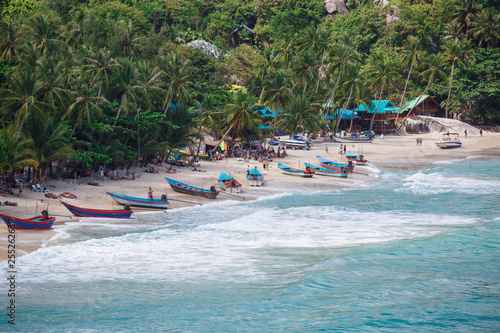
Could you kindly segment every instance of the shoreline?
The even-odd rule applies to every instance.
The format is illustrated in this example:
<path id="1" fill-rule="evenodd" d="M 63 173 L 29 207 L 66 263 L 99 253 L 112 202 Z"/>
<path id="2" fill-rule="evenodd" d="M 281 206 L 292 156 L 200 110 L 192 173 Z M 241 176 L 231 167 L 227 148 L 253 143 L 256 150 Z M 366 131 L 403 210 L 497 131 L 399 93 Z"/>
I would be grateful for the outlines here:
<path id="1" fill-rule="evenodd" d="M 229 200 L 246 202 L 267 196 L 296 190 L 298 184 L 308 189 L 344 188 L 353 182 L 353 177 L 357 181 L 364 181 L 363 175 L 351 175 L 346 179 L 316 175 L 312 178 L 306 179 L 283 174 L 276 164 L 282 163 L 288 166 L 304 168 L 303 162 L 317 164 L 314 156 L 319 155 L 337 162 L 346 163 L 345 156 L 338 154 L 340 143 L 332 142 L 328 139 L 319 138 L 314 140 L 310 150 L 287 150 L 289 157 L 276 159 L 269 163 L 269 171 L 262 171 L 262 164 L 257 161 L 246 161 L 242 159 L 232 158 L 216 161 L 200 161 L 202 171 L 193 171 L 188 167 L 176 167 L 181 172 L 173 174 L 166 173 L 167 164 L 155 167 L 160 174 L 152 174 L 141 171 L 136 167 L 130 170 L 136 174 L 136 180 L 121 180 L 101 179 L 97 176 L 85 178 L 79 185 L 69 180 L 58 181 L 50 180 L 43 185 L 52 193 L 70 192 L 76 195 L 77 199 L 63 199 L 63 201 L 82 207 L 102 209 L 123 208 L 106 195 L 107 191 L 146 198 L 149 187 L 153 189 L 155 199 L 166 191 L 168 198 L 206 204 Z M 425 134 L 415 134 L 403 136 L 387 136 L 375 139 L 373 143 L 347 144 L 347 151 L 363 155 L 379 170 L 418 170 L 435 166 L 434 162 L 466 159 L 471 156 L 500 157 L 500 133 L 485 132 L 483 136 L 471 135 L 467 138 L 461 138 L 463 144 L 462 148 L 448 149 L 440 149 L 434 143 L 441 135 L 433 132 Z M 0 206 L 2 213 L 18 217 L 32 217 L 48 207 L 50 214 L 69 216 L 57 217 L 54 226 L 63 225 L 67 222 L 76 222 L 81 219 L 72 215 L 57 199 L 46 198 L 43 193 L 34 192 L 26 188 L 21 197 L 9 195 L 0 195 L 0 200 L 17 202 L 18 206 Z M 215 185 L 219 189 L 217 179 L 221 172 L 228 173 L 243 184 L 243 191 L 237 195 L 246 200 L 224 194 L 223 190 L 215 200 L 174 192 L 163 177 L 171 178 L 188 184 L 205 188 Z M 58 233 L 54 228 L 45 230 L 16 230 L 16 256 L 18 257 L 37 250 Z M 249 187 L 245 178 L 247 164 L 251 168 L 256 166 L 263 174 L 266 182 L 263 187 Z M 5 223 L 0 224 L 0 261 L 7 260 L 7 240 L 8 230 Z M 192 204 L 171 200 L 168 211 L 192 206 Z M 135 213 L 162 211 L 132 207 Z M 369 167 L 357 167 L 357 171 L 373 174 Z M 415 144 L 418 137 L 423 139 L 422 146 Z M 98 182 L 99 186 L 86 185 L 90 181 Z M 326 144 L 329 149 L 325 151 Z"/>

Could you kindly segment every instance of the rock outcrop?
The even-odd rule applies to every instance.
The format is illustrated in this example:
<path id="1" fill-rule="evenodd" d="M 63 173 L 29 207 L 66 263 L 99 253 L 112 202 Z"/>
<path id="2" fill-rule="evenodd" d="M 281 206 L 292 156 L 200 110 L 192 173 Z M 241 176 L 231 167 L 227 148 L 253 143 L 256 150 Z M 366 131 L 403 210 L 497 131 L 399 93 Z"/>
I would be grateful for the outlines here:
<path id="1" fill-rule="evenodd" d="M 374 0 L 372 5 L 377 5 L 381 6 L 381 7 L 384 12 L 386 16 L 386 22 L 389 24 L 398 20 L 399 20 L 400 11 L 398 7 L 391 5 L 389 1 L 387 0 Z"/>
<path id="2" fill-rule="evenodd" d="M 329 17 L 333 17 L 334 18 L 338 15 L 346 15 L 350 14 L 350 13 L 344 1 L 342 0 L 325 0 L 325 7 Z"/>
<path id="3" fill-rule="evenodd" d="M 218 48 L 210 43 L 205 41 L 206 40 L 195 40 L 185 44 L 188 46 L 199 49 L 202 52 L 211 57 L 219 59 L 222 58 L 222 51 Z"/>

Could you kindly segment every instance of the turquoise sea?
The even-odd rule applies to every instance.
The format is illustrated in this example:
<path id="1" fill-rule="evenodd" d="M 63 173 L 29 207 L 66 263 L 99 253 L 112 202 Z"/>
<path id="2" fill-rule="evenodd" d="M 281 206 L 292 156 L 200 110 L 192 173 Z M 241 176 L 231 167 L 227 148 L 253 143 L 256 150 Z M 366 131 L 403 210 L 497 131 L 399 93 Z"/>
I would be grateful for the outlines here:
<path id="1" fill-rule="evenodd" d="M 9 325 L 7 315 L 1 315 L 0 331 L 37 332 L 500 332 L 500 159 L 484 155 L 444 162 L 429 162 L 413 170 L 370 166 L 371 177 L 354 176 L 339 188 L 289 187 L 284 194 L 267 196 L 253 201 L 218 201 L 207 205 L 158 213 L 140 213 L 132 220 L 85 219 L 56 228 L 58 234 L 41 249 L 18 259 L 16 282 L 16 326 Z M 3 278 L 0 301 L 7 314 L 7 262 L 2 262 Z M 343 181 L 325 178 L 325 182 L 339 183 Z M 268 187 L 285 185 L 269 182 Z"/>

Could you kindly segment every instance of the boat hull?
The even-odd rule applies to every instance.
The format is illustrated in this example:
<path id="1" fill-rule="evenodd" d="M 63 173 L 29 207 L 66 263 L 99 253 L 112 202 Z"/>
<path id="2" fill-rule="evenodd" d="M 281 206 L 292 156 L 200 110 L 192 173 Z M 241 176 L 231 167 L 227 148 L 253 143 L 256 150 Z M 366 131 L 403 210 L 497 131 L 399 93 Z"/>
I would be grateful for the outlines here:
<path id="1" fill-rule="evenodd" d="M 144 198 L 132 197 L 114 193 L 110 192 L 105 192 L 109 195 L 118 203 L 123 205 L 127 205 L 146 208 L 167 209 L 169 205 L 169 202 L 164 200 L 156 199 L 152 201 L 148 199 Z"/>
<path id="2" fill-rule="evenodd" d="M 240 193 L 242 185 L 232 177 L 224 173 L 222 173 L 219 177 L 218 182 L 221 188 L 225 191 L 231 193 Z"/>
<path id="3" fill-rule="evenodd" d="M 463 145 L 462 144 L 461 142 L 447 142 L 437 141 L 439 142 L 435 142 L 438 147 L 444 149 L 455 148 L 459 148 Z"/>
<path id="4" fill-rule="evenodd" d="M 128 210 L 111 210 L 93 209 L 83 208 L 71 205 L 64 202 L 61 202 L 70 212 L 76 216 L 83 217 L 111 218 L 129 218 L 134 211 Z"/>
<path id="5" fill-rule="evenodd" d="M 373 138 L 366 138 L 364 137 L 358 138 L 352 137 L 354 138 L 346 137 L 340 137 L 334 136 L 333 139 L 335 142 L 342 143 L 369 143 L 373 142 Z"/>
<path id="6" fill-rule="evenodd" d="M 215 199 L 220 192 L 218 191 L 213 191 L 200 188 L 188 185 L 171 179 L 165 177 L 165 178 L 170 185 L 173 190 L 177 192 L 187 194 L 199 196 L 204 197 L 210 199 Z"/>
<path id="7" fill-rule="evenodd" d="M 260 172 L 256 169 L 252 169 L 253 170 L 250 170 L 248 176 L 247 174 L 247 179 L 249 183 L 250 186 L 262 186 L 263 182 L 264 182 L 264 178 Z"/>
<path id="8" fill-rule="evenodd" d="M 55 220 L 55 217 L 49 217 L 46 221 L 42 215 L 27 219 L 22 219 L 9 216 L 0 213 L 0 216 L 4 221 L 8 227 L 13 227 L 17 229 L 47 229 L 51 228 Z"/>
<path id="9" fill-rule="evenodd" d="M 302 170 L 289 167 L 286 166 L 280 163 L 279 162 L 278 166 L 282 171 L 283 173 L 288 175 L 297 176 L 305 178 L 312 178 L 315 172 L 314 170 Z"/>
<path id="10" fill-rule="evenodd" d="M 315 174 L 325 176 L 330 176 L 334 177 L 347 178 L 349 173 L 336 170 L 333 170 L 320 167 L 305 163 L 306 166 L 308 166 L 315 171 Z"/>

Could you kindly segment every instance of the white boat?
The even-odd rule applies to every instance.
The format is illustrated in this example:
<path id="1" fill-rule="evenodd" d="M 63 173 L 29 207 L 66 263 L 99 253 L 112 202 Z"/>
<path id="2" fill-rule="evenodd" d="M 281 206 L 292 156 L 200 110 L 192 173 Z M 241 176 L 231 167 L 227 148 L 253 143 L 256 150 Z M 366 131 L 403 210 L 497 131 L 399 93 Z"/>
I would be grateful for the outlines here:
<path id="1" fill-rule="evenodd" d="M 285 139 L 280 139 L 279 141 L 279 145 L 282 146 L 289 148 L 293 148 L 294 149 L 298 148 L 302 149 L 306 148 L 306 149 L 310 148 L 310 142 L 301 140 Z"/>
<path id="2" fill-rule="evenodd" d="M 373 138 L 371 137 L 364 136 L 358 137 L 349 137 L 347 136 L 343 137 L 333 136 L 333 138 L 332 138 L 335 142 L 342 143 L 369 143 L 373 142 Z"/>
<path id="3" fill-rule="evenodd" d="M 443 134 L 443 138 L 440 140 L 435 142 L 438 147 L 446 149 L 447 148 L 460 148 L 462 145 L 462 143 L 458 137 L 460 135 L 457 133 L 452 133 L 448 132 Z"/>

